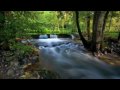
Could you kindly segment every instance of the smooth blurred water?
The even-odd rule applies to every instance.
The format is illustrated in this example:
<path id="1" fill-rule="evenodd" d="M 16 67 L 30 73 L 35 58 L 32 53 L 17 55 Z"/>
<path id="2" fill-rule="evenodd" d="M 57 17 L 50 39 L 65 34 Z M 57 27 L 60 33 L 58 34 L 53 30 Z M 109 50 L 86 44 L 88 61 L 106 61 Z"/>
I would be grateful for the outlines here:
<path id="1" fill-rule="evenodd" d="M 46 34 L 44 35 L 40 35 L 39 38 L 42 39 L 47 39 L 48 37 Z"/>
<path id="2" fill-rule="evenodd" d="M 60 75 L 62 79 L 120 79 L 120 75 L 118 73 L 114 68 L 103 62 L 94 57 L 90 56 L 87 52 L 87 51 L 82 45 L 76 44 L 71 40 L 67 39 L 50 38 L 48 39 L 38 39 L 37 42 L 39 46 L 40 51 L 40 55 L 41 61 L 44 66 L 45 67 L 51 70 L 55 71 Z M 42 36 L 45 37 L 47 36 Z"/>
<path id="3" fill-rule="evenodd" d="M 57 38 L 57 35 L 50 35 L 50 38 Z"/>

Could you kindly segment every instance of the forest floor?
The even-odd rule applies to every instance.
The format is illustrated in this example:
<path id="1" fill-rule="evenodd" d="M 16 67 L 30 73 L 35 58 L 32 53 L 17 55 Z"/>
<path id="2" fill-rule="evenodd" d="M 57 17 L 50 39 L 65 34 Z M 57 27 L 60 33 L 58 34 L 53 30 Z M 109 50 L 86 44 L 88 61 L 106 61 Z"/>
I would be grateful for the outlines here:
<path id="1" fill-rule="evenodd" d="M 33 49 L 34 53 L 22 54 L 21 54 L 19 50 L 12 51 L 12 50 L 7 51 L 3 50 L 0 50 L 0 79 L 58 79 L 59 77 L 59 75 L 55 72 L 48 70 L 44 69 L 41 65 L 41 61 L 39 57 L 39 50 L 36 50 L 38 49 L 34 47 Z"/>
<path id="2" fill-rule="evenodd" d="M 105 54 L 98 57 L 99 59 L 111 65 L 118 66 L 120 66 L 120 56 L 114 53 L 110 53 L 106 54 L 105 56 Z"/>
<path id="3" fill-rule="evenodd" d="M 99 56 L 96 56 L 98 59 L 110 65 L 115 66 L 120 66 L 120 56 L 115 53 L 106 53 L 108 54 L 103 54 Z M 91 52 L 87 53 L 92 56 L 93 56 Z"/>

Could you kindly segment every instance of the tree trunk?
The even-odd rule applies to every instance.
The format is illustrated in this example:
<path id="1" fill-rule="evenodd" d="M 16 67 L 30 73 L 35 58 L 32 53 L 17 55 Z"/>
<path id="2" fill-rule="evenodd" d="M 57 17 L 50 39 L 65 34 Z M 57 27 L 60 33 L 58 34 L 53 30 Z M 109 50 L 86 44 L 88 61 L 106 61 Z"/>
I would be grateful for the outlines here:
<path id="1" fill-rule="evenodd" d="M 111 12 L 111 16 L 109 24 L 109 28 L 108 31 L 110 31 L 112 21 L 113 13 L 114 12 Z"/>
<path id="2" fill-rule="evenodd" d="M 94 12 L 93 25 L 93 31 L 92 36 L 91 49 L 94 55 L 94 52 L 98 52 L 100 48 L 101 37 L 102 35 L 102 30 L 104 19 L 104 15 L 106 14 L 102 11 L 96 11 Z"/>
<path id="3" fill-rule="evenodd" d="M 75 11 L 76 17 L 76 23 L 79 35 L 85 48 L 88 49 L 89 49 L 89 47 L 88 43 L 83 36 L 79 25 L 79 12 L 77 11 Z"/>
<path id="4" fill-rule="evenodd" d="M 103 48 L 104 36 L 104 32 L 106 24 L 107 19 L 108 17 L 109 11 L 106 11 L 104 18 L 102 30 L 101 41 L 100 48 L 101 52 Z"/>
<path id="5" fill-rule="evenodd" d="M 72 29 L 72 33 L 73 33 L 77 32 L 76 21 L 76 14 L 77 13 L 73 12 L 73 18 L 72 16 L 73 20 L 73 23 L 72 21 L 73 26 Z"/>
<path id="6" fill-rule="evenodd" d="M 88 39 L 90 42 L 90 16 L 88 12 L 87 19 L 87 29 Z"/>

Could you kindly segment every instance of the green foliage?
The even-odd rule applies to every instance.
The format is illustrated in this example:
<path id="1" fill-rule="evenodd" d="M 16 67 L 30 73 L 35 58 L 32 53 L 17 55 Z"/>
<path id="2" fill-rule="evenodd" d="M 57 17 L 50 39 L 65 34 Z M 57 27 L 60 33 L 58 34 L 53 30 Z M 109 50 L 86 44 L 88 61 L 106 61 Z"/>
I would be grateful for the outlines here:
<path id="1" fill-rule="evenodd" d="M 15 49 L 15 50 L 19 51 L 20 55 L 24 55 L 32 53 L 33 49 L 33 47 L 31 46 L 25 45 L 21 43 L 14 43 L 11 47 L 11 49 Z"/>
<path id="2" fill-rule="evenodd" d="M 78 31 L 74 30 L 76 26 L 77 25 L 73 25 L 77 23 L 73 22 L 74 20 L 74 16 L 73 11 L 6 11 L 5 14 L 5 24 L 4 29 L 0 30 L 1 37 L 1 41 L 2 40 L 8 39 L 6 40 L 13 39 L 13 41 L 16 37 L 25 38 L 25 37 L 30 38 L 30 35 L 33 34 L 59 34 L 63 33 L 70 34 L 74 31 L 74 33 Z M 120 27 L 120 20 L 119 22 L 120 17 L 120 13 L 118 10 L 117 12 L 113 11 L 109 14 L 105 30 L 105 32 L 118 32 Z M 91 17 L 90 22 L 90 31 L 92 31 L 93 17 L 93 11 L 80 11 L 80 24 L 81 30 L 82 32 L 86 32 L 86 18 L 88 14 Z M 111 28 L 112 29 L 108 30 L 109 28 L 109 24 L 111 16 L 112 14 L 112 19 Z M 1 22 L 4 18 L 4 17 L 1 12 L 0 15 L 0 20 Z"/>
<path id="3" fill-rule="evenodd" d="M 4 16 L 2 11 L 0 14 L 0 21 L 3 21 L 4 20 Z"/>
<path id="4" fill-rule="evenodd" d="M 118 34 L 120 33 L 117 32 L 105 32 L 104 35 L 105 37 L 109 37 L 117 39 L 118 38 Z"/>

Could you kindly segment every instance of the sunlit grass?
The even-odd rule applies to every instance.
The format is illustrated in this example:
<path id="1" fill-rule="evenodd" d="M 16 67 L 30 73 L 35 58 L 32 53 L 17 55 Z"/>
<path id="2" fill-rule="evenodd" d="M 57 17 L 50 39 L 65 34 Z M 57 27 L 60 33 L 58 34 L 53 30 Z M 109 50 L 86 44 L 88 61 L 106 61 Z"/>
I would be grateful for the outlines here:
<path id="1" fill-rule="evenodd" d="M 105 37 L 118 38 L 118 34 L 120 33 L 117 32 L 105 32 L 104 35 Z"/>
<path id="2" fill-rule="evenodd" d="M 67 30 L 63 29 L 59 30 L 52 30 L 46 29 L 44 30 L 35 30 L 29 31 L 27 32 L 26 30 L 26 33 L 31 35 L 42 34 L 71 34 L 72 32 L 72 30 Z"/>

